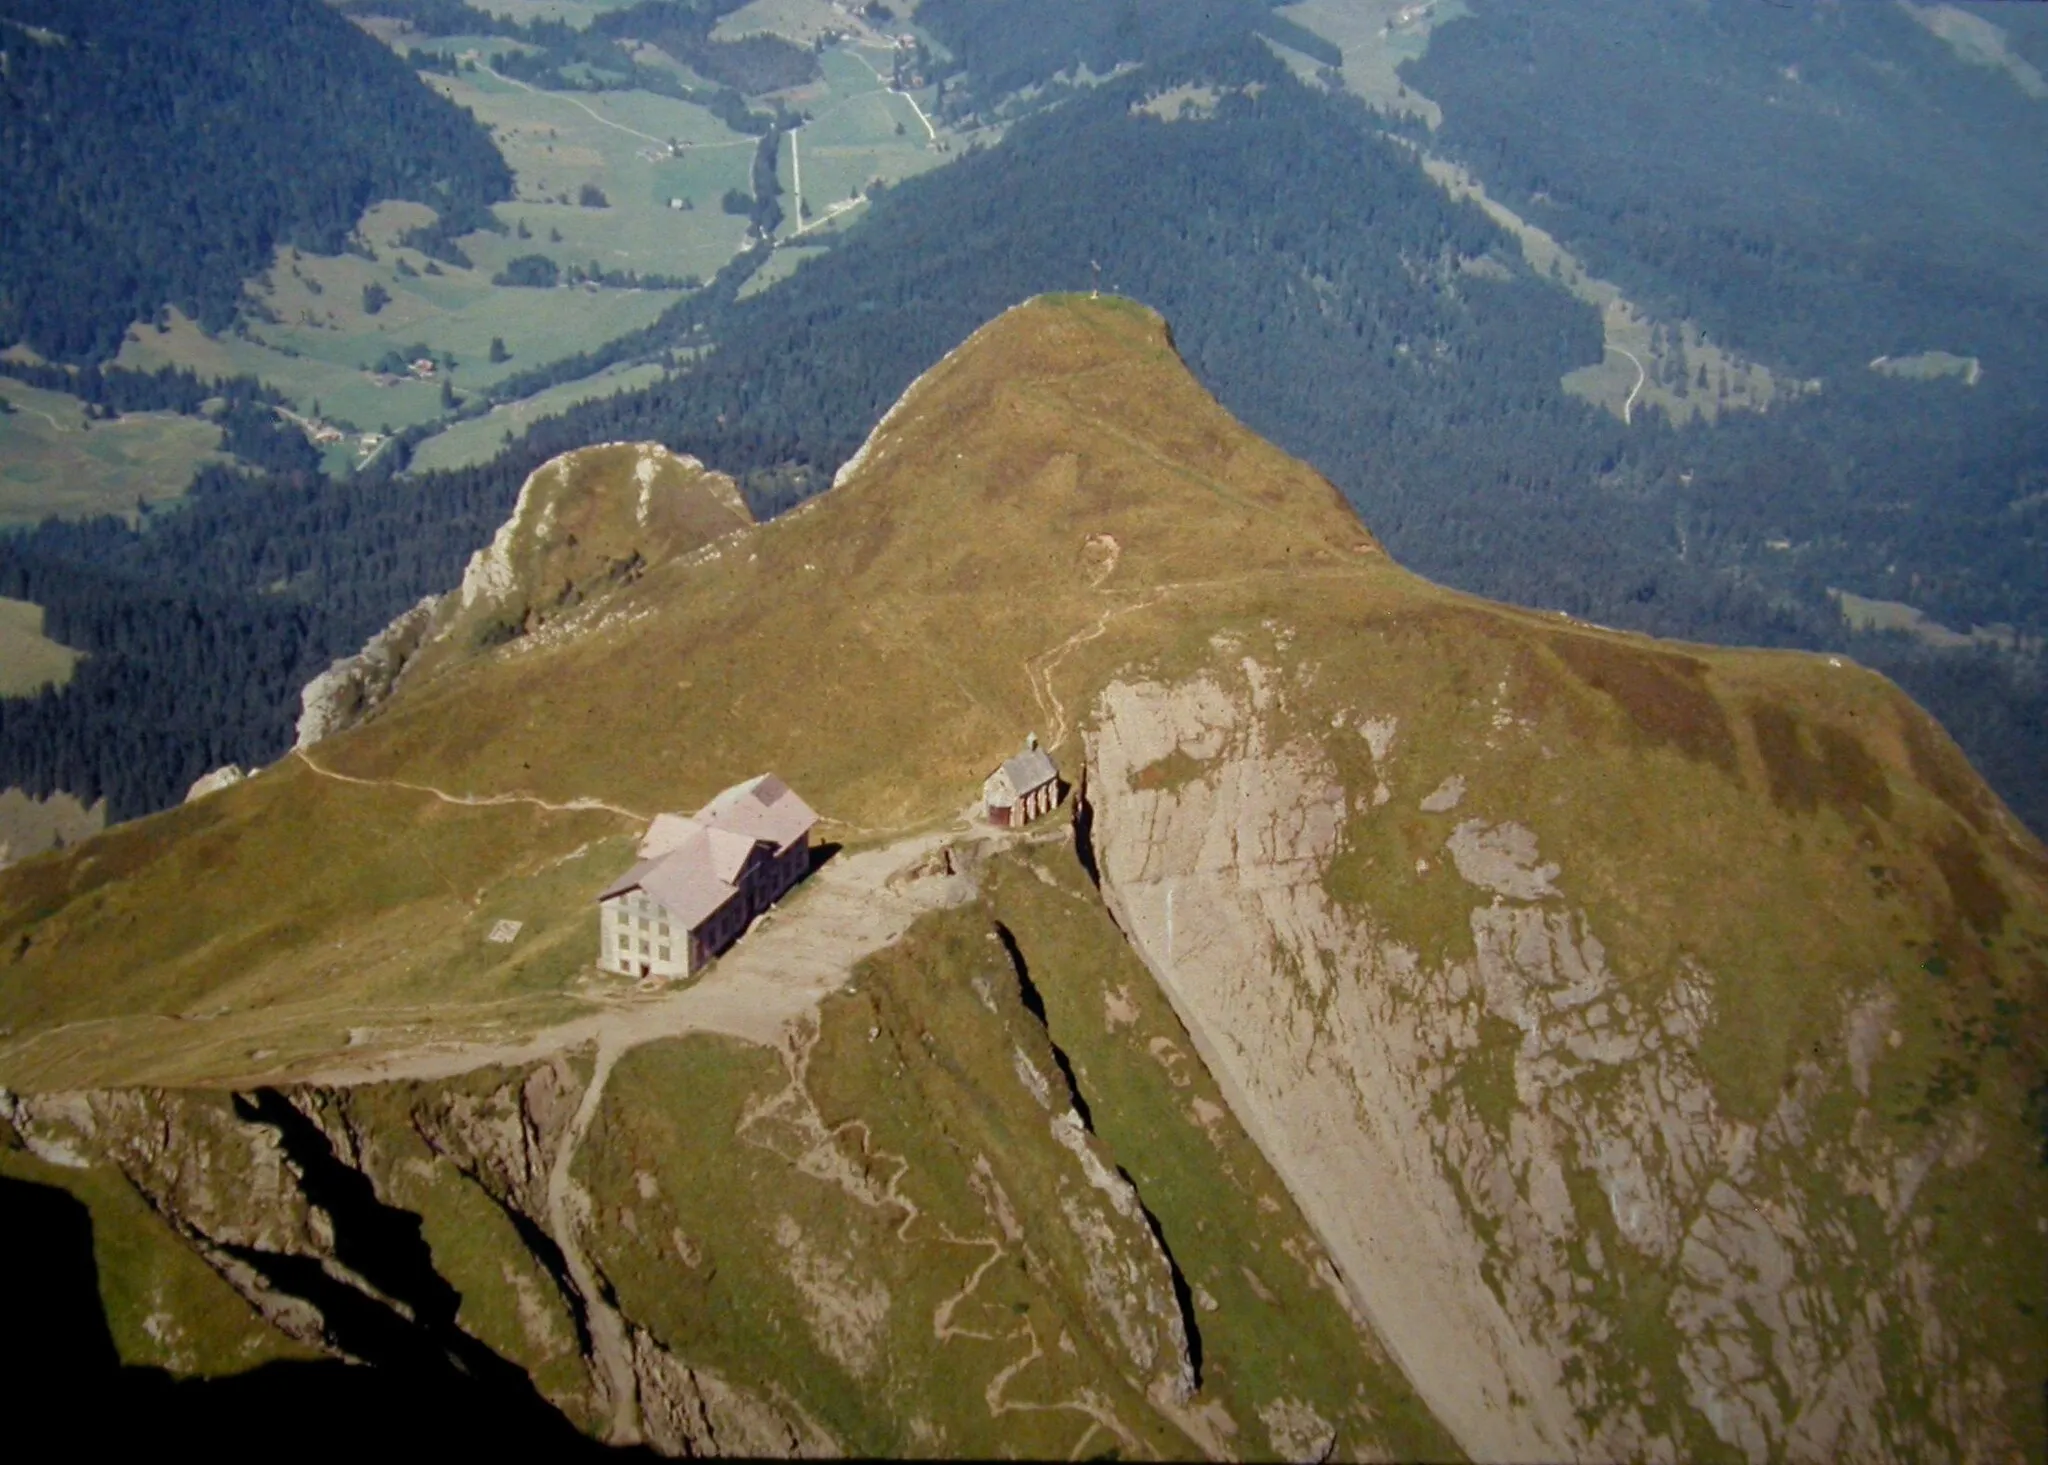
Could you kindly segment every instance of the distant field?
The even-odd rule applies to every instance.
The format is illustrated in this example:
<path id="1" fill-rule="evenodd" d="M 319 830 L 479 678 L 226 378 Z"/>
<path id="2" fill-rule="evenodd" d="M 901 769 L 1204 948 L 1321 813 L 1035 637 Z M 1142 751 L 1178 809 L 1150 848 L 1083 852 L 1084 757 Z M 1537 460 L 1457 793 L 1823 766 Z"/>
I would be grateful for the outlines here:
<path id="1" fill-rule="evenodd" d="M 464 399 L 516 373 L 598 347 L 649 324 L 683 295 L 678 290 L 502 287 L 491 282 L 515 258 L 536 254 L 571 269 L 708 280 L 746 245 L 747 220 L 720 207 L 729 189 L 749 193 L 758 138 L 735 132 L 702 107 L 649 92 L 550 92 L 502 76 L 485 66 L 449 76 L 422 74 L 425 81 L 488 126 L 515 175 L 515 198 L 495 210 L 505 232 L 478 231 L 458 241 L 473 268 L 433 262 L 398 239 L 433 218 L 418 204 L 384 203 L 367 210 L 357 230 L 364 251 L 325 258 L 282 248 L 248 291 L 256 307 L 242 333 L 211 338 L 177 313 L 131 330 L 117 363 L 146 370 L 171 364 L 214 376 L 249 373 L 284 393 L 299 413 L 363 435 L 443 420 L 443 383 Z M 853 221 L 872 180 L 894 182 L 947 161 L 952 139 L 933 141 L 913 101 L 886 91 L 887 49 L 838 46 L 821 55 L 822 79 L 783 96 L 814 119 L 781 152 L 787 239 Z M 416 467 L 442 468 L 481 461 L 538 417 L 654 378 L 652 368 L 569 383 L 429 439 L 415 454 Z M 611 4 L 501 0 L 496 13 L 582 24 Z M 429 381 L 374 370 L 394 350 L 407 357 L 416 345 L 445 364 Z M 416 38 L 392 29 L 382 38 L 401 52 L 414 43 L 459 53 L 497 48 L 489 38 Z M 361 462 L 365 445 L 354 435 L 324 454 L 330 472 Z M 793 0 L 804 16 L 761 8 L 775 25 L 817 22 L 831 7 Z M 802 256 L 778 254 L 751 287 L 757 291 L 786 276 Z M 38 454 L 8 451 L 9 473 L 34 479 Z M 811 220 L 800 218 L 794 189 L 799 166 Z M 117 481 L 107 490 L 121 506 L 132 506 L 134 491 Z M 185 466 L 157 493 L 176 492 L 190 476 Z M 603 193 L 605 208 L 581 204 L 586 186 Z M 0 477 L 0 522 L 4 522 L 10 480 Z M 507 361 L 489 360 L 493 339 L 505 342 Z"/>
<path id="2" fill-rule="evenodd" d="M 1774 401 L 1818 389 L 1817 384 L 1785 379 L 1707 338 L 1692 321 L 1666 322 L 1649 317 L 1613 284 L 1593 276 L 1558 240 L 1489 196 L 1481 182 L 1460 166 L 1424 154 L 1424 172 L 1454 197 L 1472 199 L 1517 240 L 1527 264 L 1601 312 L 1607 350 L 1602 360 L 1566 374 L 1562 384 L 1568 392 L 1631 422 L 1641 412 L 1660 409 L 1674 425 L 1715 421 L 1723 411 L 1768 410 Z M 1461 0 L 1299 0 L 1278 13 L 1336 45 L 1343 54 L 1342 76 L 1345 88 L 1380 110 L 1420 117 L 1434 130 L 1443 120 L 1438 104 L 1403 84 L 1396 69 L 1426 53 L 1433 30 L 1470 13 Z"/>
<path id="3" fill-rule="evenodd" d="M 877 68 L 887 70 L 887 53 L 840 46 L 821 54 L 822 80 L 782 95 L 788 105 L 809 113 L 812 119 L 785 141 L 779 160 L 779 180 L 789 199 L 782 238 L 830 226 L 835 210 L 844 210 L 849 221 L 858 217 L 858 209 L 845 209 L 877 180 L 890 184 L 948 162 L 954 140 L 942 132 L 935 140 L 910 98 L 888 90 Z M 800 220 L 795 199 L 800 168 L 802 200 L 813 210 L 810 220 Z"/>
<path id="4" fill-rule="evenodd" d="M 2007 32 L 1992 21 L 1949 4 L 1918 6 L 1909 4 L 1904 7 L 1912 17 L 1949 45 L 1964 62 L 2004 72 L 2025 95 L 2037 101 L 2048 100 L 2048 81 L 2036 67 L 2010 48 Z"/>
<path id="5" fill-rule="evenodd" d="M 898 19 L 873 23 L 858 12 L 859 6 L 842 7 L 831 0 L 752 0 L 722 17 L 712 31 L 713 40 L 732 41 L 756 34 L 776 35 L 806 48 L 829 36 L 851 37 L 876 46 L 886 44 L 889 37 L 904 30 L 916 6 L 910 3 L 893 5 Z"/>
<path id="6" fill-rule="evenodd" d="M 2022 641 L 2010 626 L 1973 626 L 1966 635 L 1931 619 L 1924 611 L 1907 603 L 1869 598 L 1845 590 L 1829 589 L 1829 595 L 1836 601 L 1846 624 L 1859 631 L 1901 631 L 1928 646 L 1944 649 L 1961 649 L 1979 645 L 2013 649 Z"/>
<path id="7" fill-rule="evenodd" d="M 1406 88 L 1396 73 L 1402 63 L 1419 57 L 1426 51 L 1431 30 L 1470 13 L 1461 0 L 1441 0 L 1441 4 L 1419 0 L 1303 0 L 1280 10 L 1279 14 L 1337 46 L 1343 54 L 1342 74 L 1346 88 L 1382 110 L 1419 116 L 1433 128 L 1441 123 L 1441 112 L 1434 102 Z"/>
<path id="8" fill-rule="evenodd" d="M 0 597 L 0 696 L 19 696 L 31 694 L 46 686 L 61 685 L 68 681 L 81 653 L 47 638 L 43 633 L 45 613 L 41 605 Z"/>
<path id="9" fill-rule="evenodd" d="M 807 260 L 815 256 L 819 251 L 805 243 L 781 245 L 771 254 L 768 259 L 741 287 L 737 298 L 744 300 L 786 279 Z"/>
<path id="10" fill-rule="evenodd" d="M 146 371 L 165 366 L 188 367 L 203 375 L 222 376 L 248 372 L 282 392 L 302 411 L 312 415 L 317 402 L 320 413 L 367 429 L 386 424 L 396 428 L 434 419 L 441 413 L 437 387 L 407 381 L 385 388 L 376 387 L 361 371 L 314 358 L 295 357 L 256 341 L 233 336 L 209 337 L 194 324 L 172 310 L 166 330 L 147 325 L 132 327 L 115 364 Z"/>
<path id="11" fill-rule="evenodd" d="M 1421 163 L 1426 174 L 1453 197 L 1473 201 L 1517 241 L 1527 265 L 1600 311 L 1607 352 L 1600 362 L 1567 373 L 1562 382 L 1566 391 L 1631 422 L 1639 412 L 1661 410 L 1676 427 L 1698 419 L 1712 424 L 1723 411 L 1767 411 L 1774 402 L 1821 390 L 1821 382 L 1786 378 L 1711 341 L 1690 319 L 1673 324 L 1650 317 L 1611 282 L 1595 276 L 1553 236 L 1490 197 L 1481 182 L 1458 164 L 1425 154 Z"/>
<path id="12" fill-rule="evenodd" d="M 1961 379 L 1965 385 L 1975 387 L 1983 377 L 1981 361 L 1973 356 L 1962 356 L 1943 351 L 1930 351 L 1905 356 L 1880 356 L 1869 363 L 1870 369 L 1884 375 L 1913 380 L 1930 381 L 1952 376 Z"/>
<path id="13" fill-rule="evenodd" d="M 429 83 L 486 122 L 516 177 L 516 198 L 496 211 L 515 232 L 505 235 L 475 234 L 461 241 L 486 279 L 515 256 L 540 253 L 562 266 L 597 264 L 601 269 L 709 278 L 743 246 L 747 219 L 722 212 L 719 199 L 729 189 L 749 190 L 756 139 L 732 131 L 701 107 L 645 92 L 567 93 L 536 90 L 481 70 L 455 78 L 428 76 Z M 597 186 L 611 206 L 585 209 L 576 202 L 584 186 Z M 688 210 L 670 208 L 674 199 L 688 200 Z M 671 157 L 670 142 L 683 145 Z M 516 237 L 521 224 L 530 237 Z"/>
<path id="14" fill-rule="evenodd" d="M 104 800 L 88 808 L 70 794 L 56 793 L 46 800 L 34 799 L 16 787 L 0 791 L 0 868 L 37 855 L 56 847 L 75 843 L 104 829 L 106 808 Z"/>
<path id="15" fill-rule="evenodd" d="M 74 517 L 133 512 L 139 499 L 155 503 L 179 496 L 199 466 L 218 457 L 219 429 L 203 419 L 159 413 L 129 414 L 115 420 L 86 423 L 80 401 L 66 394 L 43 391 L 0 378 L 0 395 L 16 410 L 0 415 L 0 526 L 34 523 L 48 516 Z"/>
<path id="16" fill-rule="evenodd" d="M 560 21 L 578 29 L 586 29 L 595 17 L 609 11 L 624 8 L 636 0 L 477 0 L 476 8 L 523 23 L 538 21 Z"/>
<path id="17" fill-rule="evenodd" d="M 500 451 L 508 435 L 515 437 L 536 421 L 561 412 L 581 402 L 648 385 L 663 375 L 664 367 L 651 363 L 609 371 L 568 383 L 500 407 L 486 416 L 457 423 L 417 446 L 410 463 L 413 473 L 451 469 L 486 462 Z"/>

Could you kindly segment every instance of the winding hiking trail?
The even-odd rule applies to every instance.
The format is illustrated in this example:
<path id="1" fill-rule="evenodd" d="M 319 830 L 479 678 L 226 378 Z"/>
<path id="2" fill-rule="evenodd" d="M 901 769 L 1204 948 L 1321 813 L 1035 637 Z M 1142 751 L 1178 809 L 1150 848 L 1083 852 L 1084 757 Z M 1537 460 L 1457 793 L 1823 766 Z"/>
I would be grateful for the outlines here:
<path id="1" fill-rule="evenodd" d="M 712 1031 L 773 1047 L 829 994 L 844 984 L 862 959 L 899 941 L 918 916 L 971 899 L 975 883 L 931 861 L 941 847 L 972 832 L 961 825 L 830 860 L 779 905 L 763 915 L 699 982 L 680 990 L 625 995 L 607 1000 L 600 1010 L 511 1042 L 415 1045 L 295 1075 L 295 1082 L 336 1086 L 451 1077 L 489 1066 L 519 1067 L 589 1046 L 595 1050 L 594 1070 L 549 1167 L 546 1196 L 548 1225 L 588 1319 L 594 1361 L 610 1410 L 608 1438 L 615 1445 L 640 1443 L 642 1431 L 630 1335 L 580 1243 L 592 1217 L 591 1199 L 574 1177 L 575 1158 L 600 1109 L 607 1083 L 620 1058 L 644 1043 Z M 444 795 L 451 802 L 505 802 L 509 799 L 469 800 Z"/>
<path id="2" fill-rule="evenodd" d="M 1053 687 L 1052 675 L 1061 660 L 1080 646 L 1103 636 L 1116 618 L 1153 606 L 1176 586 L 1159 586 L 1148 598 L 1106 608 L 1092 625 L 1076 633 L 1054 647 L 1026 660 L 1025 670 L 1039 709 L 1050 717 L 1046 748 L 1055 750 L 1063 745 L 1070 730 L 1066 708 Z"/>
<path id="3" fill-rule="evenodd" d="M 1625 426 L 1632 424 L 1632 409 L 1646 382 L 1647 374 L 1642 361 L 1628 348 L 1610 342 L 1607 348 L 1627 357 L 1635 365 L 1638 375 L 1637 380 L 1624 403 L 1623 418 Z"/>
<path id="4" fill-rule="evenodd" d="M 563 802 L 556 802 L 521 793 L 482 795 L 452 794 L 433 786 L 394 779 L 371 779 L 345 774 L 321 765 L 303 748 L 296 748 L 292 754 L 315 774 L 339 782 L 367 788 L 394 788 L 427 795 L 449 804 L 468 807 L 531 806 L 554 812 L 607 812 L 642 823 L 650 822 L 652 816 L 598 799 L 578 798 Z"/>

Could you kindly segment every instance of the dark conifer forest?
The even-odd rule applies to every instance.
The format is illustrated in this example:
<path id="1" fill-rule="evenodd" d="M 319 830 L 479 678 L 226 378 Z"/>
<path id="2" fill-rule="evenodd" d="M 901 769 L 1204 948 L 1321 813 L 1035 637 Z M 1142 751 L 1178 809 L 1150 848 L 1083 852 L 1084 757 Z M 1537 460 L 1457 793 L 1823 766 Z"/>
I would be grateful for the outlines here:
<path id="1" fill-rule="evenodd" d="M 7 0 L 0 42 L 7 60 L 0 113 L 0 344 L 22 340 L 48 359 L 92 362 L 115 352 L 128 325 L 173 304 L 211 330 L 227 327 L 239 309 L 244 278 L 267 267 L 277 245 L 337 253 L 369 203 L 395 197 L 429 204 L 457 231 L 477 227 L 491 202 L 510 196 L 511 174 L 479 123 L 422 86 L 400 59 L 320 0 L 161 0 L 129 5 Z"/>
<path id="2" fill-rule="evenodd" d="M 491 394 L 498 401 L 630 359 L 679 362 L 666 380 L 541 421 L 485 468 L 404 476 L 406 442 L 347 482 L 283 462 L 255 474 L 212 469 L 183 504 L 142 522 L 53 525 L 0 544 L 0 593 L 49 605 L 52 634 L 91 653 L 67 689 L 0 705 L 0 784 L 108 795 L 117 818 L 163 806 L 210 766 L 268 761 L 289 745 L 299 685 L 423 595 L 446 589 L 505 514 L 525 473 L 555 453 L 600 439 L 655 438 L 737 476 L 760 514 L 779 512 L 822 488 L 908 382 L 992 315 L 1038 292 L 1103 286 L 1158 308 L 1195 374 L 1246 424 L 1324 471 L 1404 564 L 1460 588 L 1665 636 L 1846 651 L 1890 674 L 1938 713 L 2021 817 L 2048 830 L 2048 701 L 2038 657 L 1938 651 L 1897 635 L 1852 635 L 1827 592 L 1834 586 L 1906 600 L 1954 626 L 2005 622 L 2036 638 L 2048 627 L 2048 427 L 2038 279 L 1978 266 L 1997 229 L 1951 243 L 1941 315 L 1907 316 L 1902 242 L 1833 254 L 1778 215 L 1744 229 L 1685 211 L 1682 187 L 1615 213 L 1594 207 L 1596 161 L 1538 132 L 1512 84 L 1481 106 L 1499 37 L 1468 53 L 1448 26 L 1417 73 L 1477 120 L 1438 141 L 1535 212 L 1560 199 L 1544 222 L 1645 299 L 1827 380 L 1821 393 L 1682 430 L 1651 413 L 1629 425 L 1562 390 L 1560 377 L 1603 356 L 1598 315 L 1525 265 L 1512 237 L 1421 175 L 1408 137 L 1354 100 L 1303 84 L 1267 47 L 1271 11 L 1251 4 L 1223 42 L 1187 51 L 1164 8 L 1131 3 L 1135 28 L 1096 33 L 1094 6 L 1027 68 L 1042 79 L 1079 60 L 1141 66 L 1024 117 L 995 145 L 877 195 L 859 224 L 773 289 L 738 298 L 769 247 L 754 248 L 655 323 L 598 351 L 519 374 Z M 1902 381 L 1864 369 L 1874 341 L 1982 354 L 1984 383 Z M 977 10 L 1027 22 L 1066 13 L 1055 0 L 927 0 L 933 32 Z M 1221 90 L 1212 120 L 1169 124 L 1133 104 L 1185 81 Z M 1745 295 L 1764 240 L 1810 287 Z M 987 59 L 956 82 L 968 105 L 991 93 Z"/>

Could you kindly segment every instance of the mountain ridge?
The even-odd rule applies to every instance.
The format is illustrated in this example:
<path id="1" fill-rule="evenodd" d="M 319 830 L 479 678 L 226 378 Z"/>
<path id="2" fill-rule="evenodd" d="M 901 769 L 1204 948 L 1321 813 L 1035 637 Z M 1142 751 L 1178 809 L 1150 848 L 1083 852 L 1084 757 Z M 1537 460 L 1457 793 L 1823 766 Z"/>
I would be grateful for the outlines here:
<path id="1" fill-rule="evenodd" d="M 1930 719 L 1887 681 L 1838 658 L 1661 644 L 1440 589 L 1396 566 L 1324 479 L 1239 428 L 1187 373 L 1160 318 L 1128 302 L 1072 296 L 1034 299 L 994 320 L 911 387 L 834 490 L 769 525 L 745 525 L 686 467 L 676 485 L 706 511 L 633 576 L 606 570 L 638 528 L 640 449 L 615 445 L 541 475 L 507 533 L 505 581 L 365 720 L 245 783 L 0 875 L 10 1135 L 120 1168 L 128 1093 L 271 1089 L 304 1111 L 361 1113 L 346 1147 L 385 1202 L 447 1215 L 390 1160 L 450 1092 L 489 1083 L 580 1087 L 581 1144 L 554 1153 L 587 1200 L 519 1212 L 618 1286 L 632 1356 L 550 1353 L 548 1397 L 618 1440 L 698 1367 L 849 1448 L 967 1449 L 1001 1419 L 1008 1364 L 942 1407 L 928 1372 L 979 1272 L 903 1312 L 955 1235 L 1058 1251 L 1004 1338 L 1093 1397 L 1084 1434 L 1143 1452 L 1327 1449 L 1478 1456 L 2013 1452 L 2041 1433 L 2042 1324 L 2013 1301 L 2039 1294 L 2041 1002 L 2048 993 L 2048 860 Z M 629 863 L 641 820 L 769 767 L 805 795 L 840 851 L 688 999 L 728 1001 L 765 938 L 827 940 L 836 891 L 923 892 L 906 929 L 785 991 L 773 1022 L 684 1025 L 620 1049 L 569 1040 L 678 998 L 611 990 L 592 975 L 597 884 Z M 1073 823 L 996 837 L 960 815 L 984 772 L 1035 730 L 1078 788 Z M 1272 1247 L 1310 1287 L 1288 1309 L 1321 1319 L 1310 1399 L 1255 1368 Z M 728 1271 L 789 1288 L 823 1352 L 798 1367 L 754 1297 L 725 1294 L 688 1259 L 704 1226 Z M 953 1422 L 927 1438 L 860 1384 L 878 1369 Z M 664 1300 L 674 1288 L 734 1309 L 744 1348 Z M 1178 1318 L 1194 1394 L 1149 1387 Z M 681 1172 L 710 1176 L 743 1227 L 691 1211 Z M 884 1149 L 926 1188 L 908 1213 L 886 1198 Z M 776 1212 L 800 1175 L 843 1196 L 820 1211 Z M 716 1092 L 719 1118 L 680 1134 L 663 1114 Z M 1200 1226 L 1207 1205 L 1245 1207 L 1226 1244 Z M 1116 1301 L 1151 1294 L 1179 1267 L 1178 1307 Z M 572 1313 L 596 1294 L 575 1277 L 551 1283 Z M 952 1215 L 936 1241 L 911 1232 L 922 1207 Z"/>

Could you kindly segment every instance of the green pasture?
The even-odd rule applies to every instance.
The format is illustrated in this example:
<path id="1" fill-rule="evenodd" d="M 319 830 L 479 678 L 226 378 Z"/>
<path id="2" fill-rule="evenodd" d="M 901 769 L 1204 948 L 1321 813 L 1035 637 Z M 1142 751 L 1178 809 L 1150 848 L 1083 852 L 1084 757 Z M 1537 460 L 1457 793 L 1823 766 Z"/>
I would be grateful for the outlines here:
<path id="1" fill-rule="evenodd" d="M 818 252 L 815 248 L 785 243 L 770 254 L 768 258 L 740 288 L 737 298 L 745 300 L 789 277 L 801 264 Z"/>
<path id="2" fill-rule="evenodd" d="M 33 693 L 45 686 L 61 685 L 69 680 L 80 653 L 44 636 L 44 608 L 33 603 L 0 597 L 0 696 L 19 696 Z"/>
<path id="3" fill-rule="evenodd" d="M 234 336 L 212 337 L 174 312 L 166 330 L 147 325 L 132 328 L 115 364 L 148 372 L 164 366 L 188 367 L 206 376 L 253 375 L 287 395 L 299 409 L 311 416 L 316 402 L 323 418 L 364 429 L 401 428 L 441 416 L 438 385 L 407 380 L 381 387 L 360 369 L 316 357 L 295 355 L 254 339 Z"/>
<path id="4" fill-rule="evenodd" d="M 198 467 L 218 457 L 220 429 L 204 419 L 164 413 L 130 413 L 113 420 L 87 422 L 81 401 L 65 393 L 40 390 L 12 380 L 0 379 L 0 395 L 14 410 L 0 413 L 0 526 L 33 523 L 52 515 L 70 518 L 134 511 L 138 501 L 156 502 L 179 497 Z"/>
<path id="5" fill-rule="evenodd" d="M 732 132 L 702 107 L 646 92 L 574 94 L 535 90 L 488 72 L 470 72 L 458 78 L 431 78 L 435 86 L 488 124 L 516 178 L 516 198 L 497 210 L 510 233 L 468 235 L 461 243 L 486 281 L 514 257 L 540 253 L 563 267 L 596 264 L 602 269 L 709 279 L 743 244 L 746 219 L 723 213 L 718 202 L 729 188 L 749 189 L 756 139 Z M 602 190 L 610 207 L 587 209 L 577 201 L 586 184 Z M 688 199 L 691 209 L 671 209 L 671 199 Z"/>
<path id="6" fill-rule="evenodd" d="M 527 25 L 536 21 L 563 22 L 577 29 L 586 29 L 597 16 L 613 10 L 624 8 L 635 0 L 481 0 L 478 9 Z"/>
<path id="7" fill-rule="evenodd" d="M 416 447 L 410 464 L 413 472 L 448 470 L 486 462 L 500 451 L 508 437 L 516 437 L 537 421 L 582 402 L 651 384 L 662 376 L 664 368 L 652 363 L 620 368 L 560 385 L 514 403 L 506 404 L 481 417 L 459 422 Z"/>

